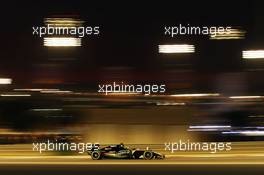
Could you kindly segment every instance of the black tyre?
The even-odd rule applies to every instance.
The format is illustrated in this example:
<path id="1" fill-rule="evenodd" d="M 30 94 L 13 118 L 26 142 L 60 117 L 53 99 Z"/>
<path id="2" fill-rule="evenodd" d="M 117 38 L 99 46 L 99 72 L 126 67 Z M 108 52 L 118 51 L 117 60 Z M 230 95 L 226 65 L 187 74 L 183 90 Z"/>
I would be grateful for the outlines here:
<path id="1" fill-rule="evenodd" d="M 100 152 L 96 151 L 95 151 L 91 153 L 91 157 L 93 160 L 97 160 L 101 159 L 101 155 Z"/>
<path id="2" fill-rule="evenodd" d="M 135 151 L 133 155 L 134 160 L 135 159 L 139 159 L 143 152 Z"/>
<path id="3" fill-rule="evenodd" d="M 145 151 L 143 155 L 144 159 L 149 160 L 151 160 L 153 157 L 153 152 L 147 151 Z"/>

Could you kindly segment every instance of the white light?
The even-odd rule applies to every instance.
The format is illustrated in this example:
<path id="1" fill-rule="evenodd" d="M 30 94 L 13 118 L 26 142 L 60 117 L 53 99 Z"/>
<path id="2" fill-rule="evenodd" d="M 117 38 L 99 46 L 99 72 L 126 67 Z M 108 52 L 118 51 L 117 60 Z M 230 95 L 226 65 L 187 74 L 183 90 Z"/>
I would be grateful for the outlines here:
<path id="1" fill-rule="evenodd" d="M 182 44 L 176 44 L 172 45 L 159 45 L 159 53 L 191 53 L 195 52 L 195 48 L 194 45 Z"/>
<path id="2" fill-rule="evenodd" d="M 8 78 L 0 78 L 0 84 L 12 84 L 12 79 Z"/>
<path id="3" fill-rule="evenodd" d="M 247 136 L 264 136 L 264 131 L 254 130 L 249 130 L 247 131 L 234 131 L 222 132 L 222 134 L 235 134 Z"/>
<path id="4" fill-rule="evenodd" d="M 209 129 L 224 128 L 231 128 L 231 126 L 226 125 L 228 126 L 225 125 L 221 126 L 215 125 L 206 125 L 204 126 L 189 126 L 189 128 L 194 129 L 202 129 L 200 128 L 205 129 Z"/>
<path id="5" fill-rule="evenodd" d="M 242 57 L 245 59 L 259 59 L 264 58 L 264 50 L 248 50 L 246 51 L 242 51 Z"/>
<path id="6" fill-rule="evenodd" d="M 189 129 L 186 131 L 193 132 L 198 132 L 196 131 L 200 132 L 204 132 L 205 130 L 205 132 L 210 131 L 208 132 L 213 131 L 222 131 L 226 129 L 219 128 L 221 129 L 217 128 L 209 129 L 204 129 L 200 128 L 202 129 Z"/>
<path id="7" fill-rule="evenodd" d="M 217 93 L 214 93 L 210 94 L 179 94 L 171 95 L 169 96 L 176 97 L 198 97 L 213 96 L 217 96 L 221 95 Z"/>
<path id="8" fill-rule="evenodd" d="M 53 47 L 74 47 L 81 46 L 81 38 L 65 37 L 52 37 L 48 38 L 44 38 L 44 46 Z"/>
<path id="9" fill-rule="evenodd" d="M 30 94 L 1 94 L 2 97 L 25 97 L 32 96 Z"/>
<path id="10" fill-rule="evenodd" d="M 248 136 L 263 136 L 264 135 L 264 131 L 245 131 L 241 133 L 245 135 Z"/>
<path id="11" fill-rule="evenodd" d="M 249 99 L 256 98 L 260 98 L 263 96 L 232 96 L 228 98 L 235 99 Z"/>

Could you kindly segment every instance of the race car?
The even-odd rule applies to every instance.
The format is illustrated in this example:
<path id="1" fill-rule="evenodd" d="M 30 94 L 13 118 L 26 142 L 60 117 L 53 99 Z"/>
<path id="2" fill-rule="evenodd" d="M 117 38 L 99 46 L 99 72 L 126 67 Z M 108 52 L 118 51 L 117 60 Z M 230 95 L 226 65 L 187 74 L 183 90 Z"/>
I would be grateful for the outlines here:
<path id="1" fill-rule="evenodd" d="M 106 159 L 143 159 L 147 160 L 156 159 L 164 159 L 165 157 L 165 155 L 149 150 L 130 149 L 130 148 L 124 146 L 124 144 L 119 144 L 117 145 L 111 145 L 101 148 L 92 149 L 91 151 L 88 151 L 88 155 L 90 155 L 93 160 Z"/>

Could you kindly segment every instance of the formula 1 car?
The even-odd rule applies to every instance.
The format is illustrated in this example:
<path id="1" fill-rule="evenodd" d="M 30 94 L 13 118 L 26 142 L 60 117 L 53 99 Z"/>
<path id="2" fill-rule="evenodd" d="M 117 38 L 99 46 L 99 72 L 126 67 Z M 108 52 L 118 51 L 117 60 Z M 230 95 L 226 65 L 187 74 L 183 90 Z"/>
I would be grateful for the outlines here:
<path id="1" fill-rule="evenodd" d="M 95 149 L 90 150 L 92 151 L 88 151 L 88 155 L 90 155 L 93 160 L 97 160 L 106 158 L 111 159 L 143 159 L 147 160 L 156 159 L 164 159 L 165 157 L 165 155 L 149 150 L 129 149 L 131 148 L 126 147 L 122 144 L 117 144 L 119 145 L 112 145 L 101 148 Z"/>

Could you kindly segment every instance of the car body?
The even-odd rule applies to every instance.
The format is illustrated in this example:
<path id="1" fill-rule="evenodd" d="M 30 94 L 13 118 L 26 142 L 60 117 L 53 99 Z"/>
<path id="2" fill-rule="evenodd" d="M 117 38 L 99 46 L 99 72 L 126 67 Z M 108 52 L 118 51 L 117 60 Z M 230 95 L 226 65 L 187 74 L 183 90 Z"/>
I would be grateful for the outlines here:
<path id="1" fill-rule="evenodd" d="M 90 155 L 93 160 L 106 159 L 144 159 L 148 160 L 155 159 L 164 159 L 165 157 L 164 155 L 157 152 L 155 152 L 151 150 L 129 149 L 131 148 L 126 147 L 122 144 L 117 144 L 119 145 L 111 145 L 101 148 L 93 149 L 90 151 L 88 151 L 88 155 Z"/>

